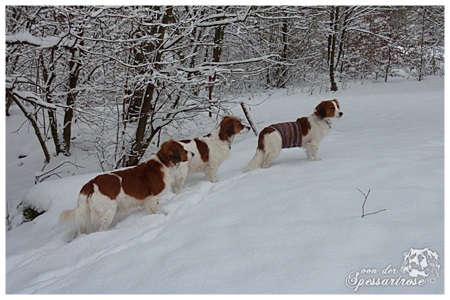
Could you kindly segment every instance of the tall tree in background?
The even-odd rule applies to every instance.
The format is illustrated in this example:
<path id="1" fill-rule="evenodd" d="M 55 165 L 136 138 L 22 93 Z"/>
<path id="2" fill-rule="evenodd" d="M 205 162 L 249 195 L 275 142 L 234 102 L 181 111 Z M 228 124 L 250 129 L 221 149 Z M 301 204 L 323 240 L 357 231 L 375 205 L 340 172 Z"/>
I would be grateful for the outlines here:
<path id="1" fill-rule="evenodd" d="M 424 75 L 434 74 L 436 70 L 436 53 L 439 58 L 440 54 L 435 50 L 438 45 L 442 43 L 443 31 L 445 27 L 443 23 L 444 19 L 439 17 L 443 14 L 443 7 L 433 6 L 423 6 L 419 7 L 412 7 L 414 22 L 417 26 L 415 38 L 413 36 L 413 41 L 415 42 L 417 49 L 413 52 L 417 53 L 416 63 L 418 76 L 418 80 L 422 82 Z"/>
<path id="2" fill-rule="evenodd" d="M 69 80 L 69 88 L 65 90 L 63 81 L 66 76 L 62 76 L 60 66 L 65 66 L 72 70 L 76 70 L 66 58 L 74 49 L 76 42 L 71 34 L 71 30 L 65 31 L 61 24 L 62 15 L 57 9 L 49 7 L 11 7 L 10 16 L 16 21 L 10 23 L 10 30 L 18 34 L 9 37 L 6 42 L 8 47 L 7 60 L 15 63 L 7 66 L 8 80 L 11 84 L 9 88 L 11 92 L 10 95 L 17 94 L 26 91 L 39 107 L 45 107 L 44 102 L 48 103 L 51 107 L 59 102 L 58 98 L 64 95 L 69 97 L 75 87 Z M 70 122 L 64 123 L 65 139 L 68 145 L 63 145 L 60 135 L 60 127 L 58 123 L 56 110 L 50 108 L 48 112 L 48 121 L 56 155 L 63 153 L 70 156 Z M 75 98 L 65 106 L 65 119 L 70 115 Z M 46 125 L 45 118 L 38 118 L 36 114 L 36 124 L 43 123 L 43 136 L 46 136 Z"/>
<path id="3" fill-rule="evenodd" d="M 155 96 L 156 82 L 152 80 L 153 72 L 157 72 L 161 68 L 162 52 L 160 49 L 164 41 L 164 36 L 166 32 L 167 25 L 173 20 L 173 6 L 169 6 L 165 8 L 159 7 L 155 9 L 158 12 L 153 16 L 149 16 L 154 18 L 151 22 L 155 23 L 155 25 L 146 27 L 151 31 L 146 33 L 155 40 L 145 44 L 145 55 L 151 55 L 151 69 L 148 75 L 149 79 L 145 85 L 145 89 L 142 95 L 142 102 L 139 113 L 138 122 L 131 150 L 124 161 L 124 166 L 132 166 L 137 164 L 147 148 L 149 143 L 161 128 L 152 126 L 154 124 L 148 124 L 148 120 L 152 112 L 155 108 L 153 106 L 153 97 Z"/>
<path id="4" fill-rule="evenodd" d="M 339 10 L 340 10 L 339 6 L 333 6 L 329 8 L 330 16 L 328 42 L 328 60 L 327 60 L 329 68 L 329 75 L 331 87 L 329 88 L 333 91 L 337 91 L 337 86 L 335 77 L 336 63 L 335 64 L 337 38 L 339 27 Z"/>
<path id="5" fill-rule="evenodd" d="M 337 91 L 338 89 L 335 76 L 337 70 L 340 64 L 343 65 L 343 60 L 346 41 L 346 34 L 350 25 L 353 20 L 353 13 L 358 8 L 354 6 L 350 7 L 344 6 L 333 6 L 329 8 L 330 16 L 328 42 L 328 58 L 327 60 L 329 68 L 329 75 L 331 87 L 329 88 L 333 91 Z M 343 68 L 341 65 L 341 73 L 343 72 Z"/>
<path id="6" fill-rule="evenodd" d="M 406 74 L 421 80 L 427 75 L 442 75 L 444 71 L 444 6 L 438 6 L 195 6 L 123 6 L 119 7 L 95 6 L 6 6 L 6 115 L 13 105 L 17 105 L 35 130 L 37 137 L 46 151 L 47 162 L 54 155 L 69 155 L 73 150 L 72 125 L 78 121 L 84 134 L 82 146 L 88 144 L 84 150 L 98 157 L 103 169 L 110 169 L 139 163 L 149 147 L 156 148 L 161 137 L 165 138 L 169 132 L 180 131 L 185 120 L 197 120 L 206 115 L 221 115 L 226 108 L 226 101 L 236 95 L 268 88 L 302 87 L 313 93 L 318 90 L 336 90 L 351 80 L 373 80 Z M 53 144 L 54 150 L 49 152 L 47 144 Z"/>

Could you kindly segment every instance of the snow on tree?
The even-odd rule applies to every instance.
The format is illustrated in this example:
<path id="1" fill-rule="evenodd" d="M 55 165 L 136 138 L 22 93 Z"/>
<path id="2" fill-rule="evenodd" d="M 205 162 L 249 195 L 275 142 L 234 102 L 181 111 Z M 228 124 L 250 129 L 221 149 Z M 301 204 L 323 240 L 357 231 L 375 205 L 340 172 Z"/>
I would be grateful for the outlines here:
<path id="1" fill-rule="evenodd" d="M 73 146 L 72 127 L 77 121 L 84 125 L 84 142 L 92 145 L 88 151 L 97 156 L 103 169 L 111 169 L 139 164 L 148 149 L 157 146 L 162 134 L 182 127 L 183 121 L 222 115 L 233 95 L 254 90 L 293 86 L 308 87 L 312 93 L 317 87 L 336 90 L 348 80 L 387 79 L 400 70 L 420 80 L 431 74 L 443 74 L 444 6 L 149 6 L 6 6 L 6 114 L 11 105 L 17 105 L 32 125 L 41 144 L 47 163 L 51 158 L 50 152 L 70 156 Z M 54 151 L 49 150 L 48 140 L 53 143 Z"/>

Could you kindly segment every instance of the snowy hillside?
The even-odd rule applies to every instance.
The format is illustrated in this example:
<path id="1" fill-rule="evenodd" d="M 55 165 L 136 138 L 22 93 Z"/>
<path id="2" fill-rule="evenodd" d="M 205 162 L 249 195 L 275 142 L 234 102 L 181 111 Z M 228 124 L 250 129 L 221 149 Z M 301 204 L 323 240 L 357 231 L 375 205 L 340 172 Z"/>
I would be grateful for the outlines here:
<path id="1" fill-rule="evenodd" d="M 180 194 L 167 194 L 161 202 L 161 207 L 167 214 L 146 215 L 140 211 L 134 212 L 105 232 L 83 235 L 69 242 L 72 237 L 68 228 L 58 225 L 58 217 L 62 210 L 75 207 L 80 188 L 95 173 L 44 181 L 27 192 L 20 183 L 27 171 L 17 167 L 17 155 L 27 144 L 7 134 L 7 199 L 20 202 L 25 194 L 25 201 L 48 211 L 32 222 L 21 225 L 6 233 L 6 293 L 68 294 L 73 293 L 221 294 L 226 293 L 240 294 L 371 293 L 443 293 L 445 268 L 444 247 L 444 79 L 429 77 L 422 82 L 400 79 L 386 83 L 354 84 L 351 88 L 334 93 L 309 95 L 294 91 L 278 90 L 270 96 L 263 94 L 245 101 L 250 104 L 252 117 L 260 129 L 269 124 L 309 115 L 322 99 L 339 98 L 344 117 L 333 124 L 332 129 L 319 148 L 320 161 L 308 162 L 303 150 L 295 149 L 284 150 L 271 168 L 248 172 L 244 170 L 255 151 L 257 139 L 252 132 L 236 139 L 229 157 L 218 171 L 218 183 L 207 182 L 202 174 L 190 175 Z M 439 254 L 439 276 L 414 277 L 400 271 L 406 251 L 427 248 Z M 357 189 L 364 192 L 371 191 L 365 206 L 365 213 L 387 210 L 361 218 L 364 197 Z M 235 106 L 235 114 L 242 116 L 241 107 Z M 7 123 L 7 133 L 15 130 Z M 373 274 L 363 274 L 369 268 Z M 83 165 L 82 156 L 77 163 Z"/>

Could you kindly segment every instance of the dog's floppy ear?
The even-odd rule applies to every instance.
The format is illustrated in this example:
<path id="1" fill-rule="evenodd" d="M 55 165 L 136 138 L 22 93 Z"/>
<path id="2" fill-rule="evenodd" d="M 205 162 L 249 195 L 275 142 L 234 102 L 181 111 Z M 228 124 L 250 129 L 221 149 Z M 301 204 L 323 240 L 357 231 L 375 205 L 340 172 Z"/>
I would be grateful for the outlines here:
<path id="1" fill-rule="evenodd" d="M 233 118 L 229 117 L 227 117 L 226 122 L 225 130 L 228 136 L 232 137 L 235 133 L 236 135 L 235 129 L 234 122 Z"/>
<path id="2" fill-rule="evenodd" d="M 231 116 L 225 116 L 222 120 L 220 124 L 219 138 L 224 141 L 227 140 L 235 134 L 235 131 L 233 119 Z"/>
<path id="3" fill-rule="evenodd" d="M 179 162 L 186 162 L 188 159 L 188 152 L 181 144 L 176 142 L 177 147 L 177 151 L 179 158 Z"/>
<path id="4" fill-rule="evenodd" d="M 335 102 L 335 103 L 337 107 L 337 108 L 341 108 L 340 107 L 338 99 L 334 98 L 336 99 L 331 100 L 334 102 Z"/>
<path id="5" fill-rule="evenodd" d="M 175 165 L 182 161 L 180 150 L 181 145 L 180 145 L 176 142 L 172 140 L 169 141 L 165 142 L 164 142 L 160 149 L 157 153 L 157 155 L 161 162 L 167 166 L 174 165 Z M 185 152 L 184 148 L 183 149 Z"/>
<path id="6" fill-rule="evenodd" d="M 315 114 L 319 116 L 321 118 L 325 118 L 326 116 L 326 105 L 324 101 L 323 101 L 317 105 L 315 109 Z"/>

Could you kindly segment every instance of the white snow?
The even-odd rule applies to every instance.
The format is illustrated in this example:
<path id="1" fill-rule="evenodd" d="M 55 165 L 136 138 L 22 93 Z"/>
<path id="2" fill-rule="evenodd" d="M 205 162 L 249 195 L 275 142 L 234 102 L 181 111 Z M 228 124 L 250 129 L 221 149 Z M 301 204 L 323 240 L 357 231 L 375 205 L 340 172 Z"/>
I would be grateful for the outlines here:
<path id="1" fill-rule="evenodd" d="M 29 31 L 25 31 L 20 33 L 7 35 L 6 34 L 5 39 L 6 43 L 13 43 L 17 42 L 22 43 L 26 43 L 44 48 L 50 48 L 58 45 L 63 46 L 70 46 L 74 44 L 74 40 L 68 39 L 67 37 L 67 33 L 60 34 L 60 37 L 53 36 L 41 37 L 33 36 Z"/>
<path id="2" fill-rule="evenodd" d="M 80 187 L 97 174 L 93 173 L 45 181 L 33 187 L 32 161 L 42 156 L 39 148 L 30 148 L 20 134 L 10 133 L 15 130 L 19 113 L 6 121 L 6 197 L 8 202 L 17 204 L 22 200 L 48 211 L 31 222 L 17 226 L 6 233 L 6 293 L 11 294 L 225 294 L 306 294 L 377 293 L 390 294 L 444 293 L 444 78 L 426 77 L 423 82 L 397 78 L 385 83 L 364 84 L 355 83 L 349 89 L 310 96 L 293 91 L 280 90 L 261 103 L 267 96 L 262 94 L 252 99 L 242 98 L 251 108 L 251 116 L 261 129 L 268 124 L 291 120 L 311 114 L 321 100 L 339 98 L 344 117 L 333 124 L 332 129 L 319 148 L 320 161 L 308 162 L 302 149 L 284 149 L 272 167 L 247 173 L 245 168 L 255 151 L 257 139 L 252 132 L 235 140 L 229 157 L 218 171 L 218 183 L 210 183 L 200 174 L 190 176 L 179 194 L 168 193 L 161 201 L 161 207 L 167 214 L 148 215 L 140 211 L 132 212 L 108 231 L 81 236 L 71 241 L 71 230 L 57 223 L 61 211 L 75 207 Z M 349 273 L 377 269 L 376 275 L 359 275 L 362 279 L 410 277 L 400 272 L 391 275 L 380 272 L 388 266 L 400 270 L 404 252 L 427 247 L 439 254 L 440 271 L 434 283 L 426 276 L 423 286 L 360 286 L 356 292 L 345 284 Z M 361 208 L 364 198 L 357 189 L 370 193 L 365 207 L 366 213 L 387 209 L 379 213 L 361 218 Z M 240 106 L 236 105 L 233 112 L 242 116 Z M 93 172 L 92 166 L 75 172 Z M 16 157 L 22 152 L 28 156 L 20 160 Z M 79 156 L 77 164 L 83 165 L 83 157 Z M 34 138 L 30 131 L 28 144 Z"/>
<path id="3" fill-rule="evenodd" d="M 55 104 L 49 103 L 40 98 L 38 95 L 32 92 L 24 91 L 20 91 L 16 89 L 12 89 L 11 92 L 14 96 L 18 98 L 37 105 L 48 109 L 55 110 L 58 108 Z"/>

